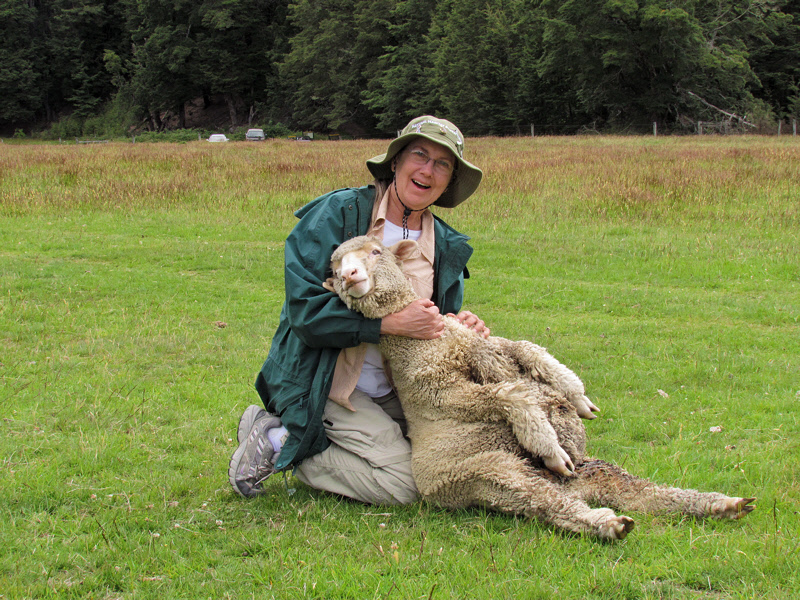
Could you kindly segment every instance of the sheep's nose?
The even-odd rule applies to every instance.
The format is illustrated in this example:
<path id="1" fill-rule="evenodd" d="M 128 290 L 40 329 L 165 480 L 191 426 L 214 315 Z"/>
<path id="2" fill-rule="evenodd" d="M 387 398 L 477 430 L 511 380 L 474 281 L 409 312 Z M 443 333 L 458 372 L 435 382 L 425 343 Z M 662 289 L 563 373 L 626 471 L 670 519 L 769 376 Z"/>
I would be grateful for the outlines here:
<path id="1" fill-rule="evenodd" d="M 353 267 L 349 268 L 343 269 L 342 273 L 342 277 L 345 282 L 351 282 L 352 279 L 359 276 L 359 271 L 357 267 Z"/>

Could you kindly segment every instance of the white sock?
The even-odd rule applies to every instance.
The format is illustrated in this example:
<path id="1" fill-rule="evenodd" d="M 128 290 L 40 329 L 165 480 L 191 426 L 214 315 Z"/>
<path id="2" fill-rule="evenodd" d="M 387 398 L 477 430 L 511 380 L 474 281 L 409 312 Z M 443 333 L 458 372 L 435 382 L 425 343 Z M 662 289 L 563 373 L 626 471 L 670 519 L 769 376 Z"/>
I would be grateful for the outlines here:
<path id="1" fill-rule="evenodd" d="M 273 447 L 274 452 L 277 453 L 281 451 L 285 435 L 288 434 L 288 430 L 283 426 L 279 427 L 275 427 L 267 431 L 267 436 Z"/>

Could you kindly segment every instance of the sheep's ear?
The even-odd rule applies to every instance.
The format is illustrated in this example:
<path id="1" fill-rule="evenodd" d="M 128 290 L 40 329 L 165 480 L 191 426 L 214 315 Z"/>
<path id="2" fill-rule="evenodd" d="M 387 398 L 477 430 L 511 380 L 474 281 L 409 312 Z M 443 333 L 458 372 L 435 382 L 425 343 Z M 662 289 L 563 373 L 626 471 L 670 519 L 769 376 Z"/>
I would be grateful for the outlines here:
<path id="1" fill-rule="evenodd" d="M 334 293 L 335 294 L 337 293 L 333 285 L 334 280 L 332 279 L 334 278 L 328 278 L 327 280 L 322 283 L 322 287 L 327 290 Z"/>
<path id="2" fill-rule="evenodd" d="M 401 240 L 390 247 L 389 249 L 396 257 L 401 262 L 411 258 L 416 254 L 418 247 L 417 241 L 411 240 Z"/>

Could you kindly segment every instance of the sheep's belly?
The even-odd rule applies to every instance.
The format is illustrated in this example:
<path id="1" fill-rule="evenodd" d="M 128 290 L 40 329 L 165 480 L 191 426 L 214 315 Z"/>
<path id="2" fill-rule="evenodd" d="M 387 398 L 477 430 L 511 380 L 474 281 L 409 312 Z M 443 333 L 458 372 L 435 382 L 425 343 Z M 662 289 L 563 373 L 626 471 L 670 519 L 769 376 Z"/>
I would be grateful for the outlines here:
<path id="1" fill-rule="evenodd" d="M 499 451 L 521 456 L 526 454 L 519 445 L 510 426 L 506 423 L 467 423 L 449 419 L 443 419 L 435 421 L 417 420 L 409 419 L 409 435 L 412 445 L 412 468 L 420 490 L 424 494 L 424 488 L 435 482 L 459 479 L 459 465 L 467 459 L 482 453 Z"/>

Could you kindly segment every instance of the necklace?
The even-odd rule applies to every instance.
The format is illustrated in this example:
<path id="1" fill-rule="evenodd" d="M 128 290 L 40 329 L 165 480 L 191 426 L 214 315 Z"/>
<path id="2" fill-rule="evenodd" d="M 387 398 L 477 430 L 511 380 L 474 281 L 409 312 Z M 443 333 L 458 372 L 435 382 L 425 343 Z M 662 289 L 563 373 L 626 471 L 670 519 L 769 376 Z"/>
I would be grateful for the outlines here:
<path id="1" fill-rule="evenodd" d="M 408 239 L 409 234 L 408 231 L 408 218 L 412 212 L 420 212 L 425 210 L 428 208 L 427 206 L 421 209 L 411 209 L 404 203 L 399 194 L 396 182 L 396 176 L 393 181 L 396 196 L 404 208 L 402 219 L 403 239 Z"/>

